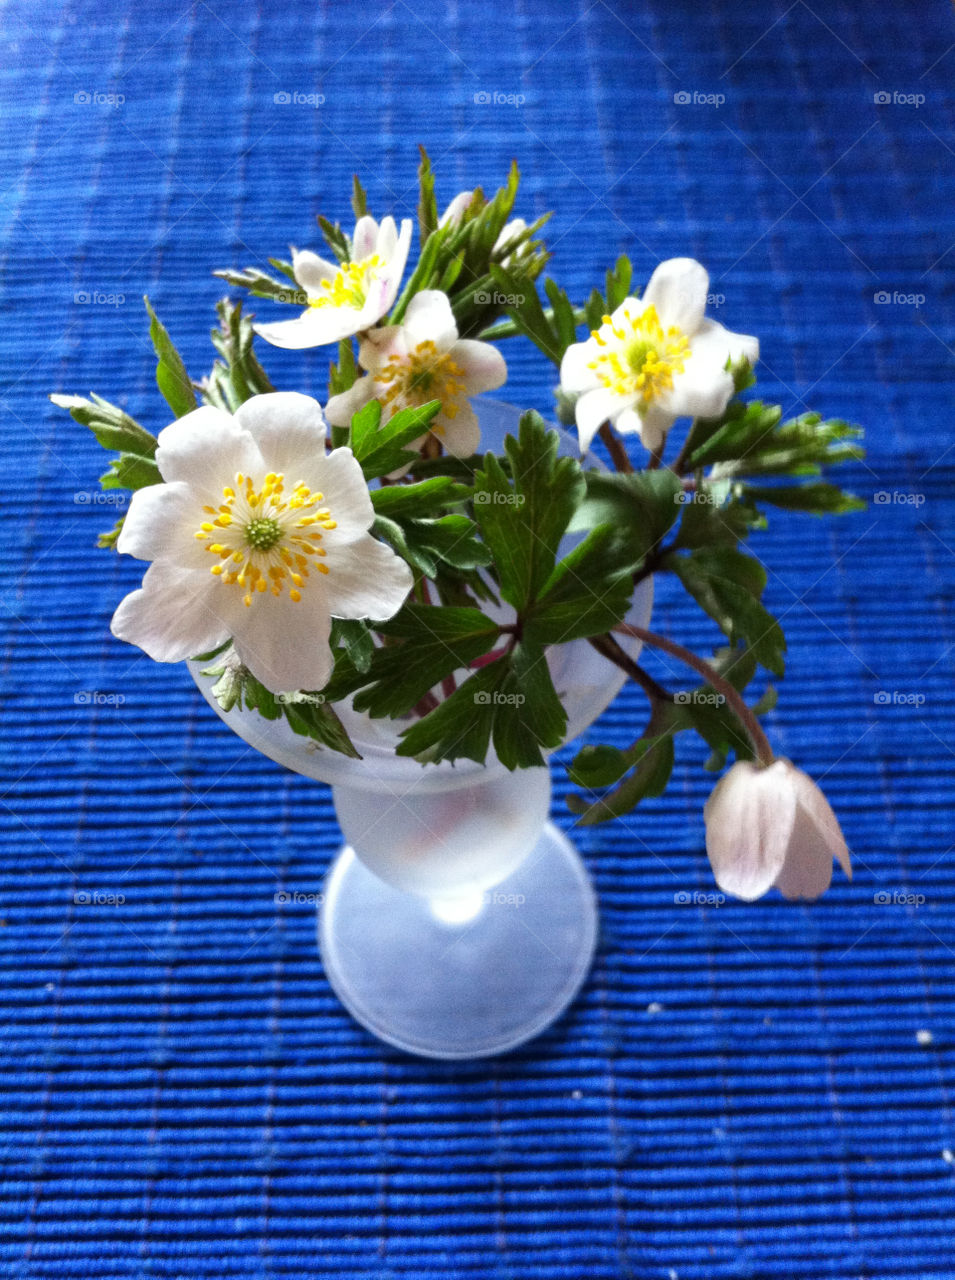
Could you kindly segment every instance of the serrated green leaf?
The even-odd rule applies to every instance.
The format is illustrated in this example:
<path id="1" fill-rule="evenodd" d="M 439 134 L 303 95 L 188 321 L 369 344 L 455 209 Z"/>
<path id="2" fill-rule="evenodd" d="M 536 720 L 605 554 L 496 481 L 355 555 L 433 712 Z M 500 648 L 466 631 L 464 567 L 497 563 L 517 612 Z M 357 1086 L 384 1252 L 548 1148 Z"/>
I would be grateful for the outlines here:
<path id="1" fill-rule="evenodd" d="M 282 694 L 281 704 L 286 719 L 293 731 L 352 759 L 362 759 L 333 706 L 320 694 Z"/>
<path id="2" fill-rule="evenodd" d="M 674 765 L 674 749 L 672 733 L 649 740 L 635 768 L 618 786 L 595 802 L 588 803 L 581 797 L 574 795 L 568 796 L 568 805 L 578 816 L 579 825 L 588 826 L 628 813 L 644 798 L 661 795 L 666 788 Z"/>
<path id="3" fill-rule="evenodd" d="M 375 650 L 369 670 L 369 684 L 354 696 L 354 707 L 375 717 L 403 715 L 416 705 L 429 690 L 458 669 L 466 669 L 473 660 L 487 653 L 499 633 L 497 624 L 476 609 L 407 604 L 394 618 L 376 628 L 394 642 Z"/>
<path id="4" fill-rule="evenodd" d="M 440 408 L 440 401 L 433 401 L 421 407 L 409 407 L 401 410 L 383 423 L 381 405 L 376 401 L 371 401 L 352 418 L 350 444 L 367 480 L 378 478 L 400 469 L 416 458 L 417 454 L 408 450 L 406 446 L 428 434 L 431 422 Z"/>
<path id="5" fill-rule="evenodd" d="M 521 612 L 534 600 L 554 570 L 558 546 L 586 489 L 583 474 L 575 458 L 558 457 L 558 433 L 548 430 L 539 415 L 532 412 L 521 415 L 519 437 L 507 436 L 504 449 L 510 464 L 511 480 L 493 454 L 486 454 L 483 467 L 475 473 L 474 502 L 475 516 L 498 572 L 502 598 Z"/>
<path id="6" fill-rule="evenodd" d="M 572 551 L 558 563 L 537 599 L 523 615 L 523 634 L 526 639 L 541 645 L 561 643 L 607 632 L 626 615 L 633 593 L 633 571 L 636 566 L 627 540 L 621 538 L 616 527 L 605 524 L 594 530 Z"/>
<path id="7" fill-rule="evenodd" d="M 689 555 L 670 555 L 665 564 L 676 572 L 687 591 L 716 622 L 732 642 L 743 637 L 758 661 L 775 675 L 781 676 L 784 668 L 785 639 L 780 625 L 762 605 L 753 590 L 757 582 L 765 583 L 765 573 L 756 561 L 739 553 L 731 553 L 723 548 L 711 552 L 699 551 Z"/>
<path id="8" fill-rule="evenodd" d="M 635 564 L 658 551 L 681 511 L 682 484 L 677 476 L 667 469 L 628 473 L 586 472 L 587 496 L 580 505 L 570 526 L 571 530 L 586 529 L 608 524 L 613 525 L 630 543 Z"/>
<path id="9" fill-rule="evenodd" d="M 468 500 L 473 492 L 471 486 L 457 483 L 449 476 L 435 476 L 414 484 L 388 485 L 372 491 L 371 496 L 376 513 L 390 517 L 415 516 L 429 516 L 450 506 L 459 505 Z"/>

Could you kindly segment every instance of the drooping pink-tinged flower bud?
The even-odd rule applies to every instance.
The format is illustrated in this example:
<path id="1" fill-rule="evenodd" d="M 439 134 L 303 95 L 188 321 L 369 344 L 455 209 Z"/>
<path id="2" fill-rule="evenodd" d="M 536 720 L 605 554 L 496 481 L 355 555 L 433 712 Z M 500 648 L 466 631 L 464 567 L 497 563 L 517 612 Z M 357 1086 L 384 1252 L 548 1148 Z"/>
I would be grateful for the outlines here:
<path id="1" fill-rule="evenodd" d="M 834 857 L 851 880 L 850 854 L 836 816 L 820 788 L 788 760 L 776 759 L 769 767 L 748 761 L 736 762 L 716 786 L 704 808 L 707 853 L 718 885 L 726 892 L 748 901 L 757 899 L 775 885 L 787 899 L 819 897 L 830 885 Z"/>

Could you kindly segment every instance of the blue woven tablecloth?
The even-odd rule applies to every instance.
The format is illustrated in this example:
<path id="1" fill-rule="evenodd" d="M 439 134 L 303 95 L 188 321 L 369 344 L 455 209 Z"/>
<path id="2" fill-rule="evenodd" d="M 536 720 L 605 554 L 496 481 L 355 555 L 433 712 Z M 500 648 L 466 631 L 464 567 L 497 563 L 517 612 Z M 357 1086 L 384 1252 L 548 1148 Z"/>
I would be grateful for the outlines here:
<path id="1" fill-rule="evenodd" d="M 3 9 L 0 161 L 2 440 L 2 876 L 0 1022 L 0 1274 L 13 1277 L 370 1277 L 640 1280 L 955 1277 L 955 836 L 953 832 L 955 585 L 952 266 L 955 262 L 955 24 L 944 0 L 719 5 L 690 0 L 348 4 L 22 0 Z M 156 429 L 164 425 L 139 296 L 148 291 L 195 373 L 209 366 L 215 266 L 260 263 L 289 244 L 314 244 L 316 211 L 347 221 L 350 173 L 359 172 L 377 212 L 412 213 L 417 142 L 430 147 L 443 200 L 521 162 L 525 217 L 553 208 L 554 274 L 578 297 L 622 250 L 644 282 L 658 259 L 688 253 L 710 266 L 717 318 L 763 340 L 760 393 L 796 413 L 808 405 L 867 424 L 870 456 L 847 480 L 875 504 L 840 522 L 778 515 L 754 546 L 772 567 L 767 600 L 787 626 L 791 671 L 770 730 L 778 746 L 824 783 L 854 848 L 857 874 L 813 906 L 678 903 L 674 895 L 711 891 L 700 810 L 711 783 L 685 744 L 670 792 L 625 821 L 575 834 L 600 891 L 604 934 L 594 974 L 570 1014 L 525 1052 L 468 1066 L 431 1065 L 386 1049 L 354 1025 L 332 996 L 317 959 L 313 910 L 274 895 L 315 892 L 338 843 L 328 792 L 250 752 L 203 705 L 183 668 L 159 667 L 109 637 L 109 615 L 142 566 L 93 548 L 115 513 L 94 497 L 104 458 L 89 433 L 46 402 L 48 390 L 109 395 Z M 510 346 L 508 399 L 550 410 L 548 372 L 525 344 Z M 324 357 L 266 351 L 279 384 L 324 394 Z M 703 645 L 715 634 L 675 592 L 660 592 L 660 627 Z M 626 694 L 604 720 L 621 744 L 641 705 Z"/>

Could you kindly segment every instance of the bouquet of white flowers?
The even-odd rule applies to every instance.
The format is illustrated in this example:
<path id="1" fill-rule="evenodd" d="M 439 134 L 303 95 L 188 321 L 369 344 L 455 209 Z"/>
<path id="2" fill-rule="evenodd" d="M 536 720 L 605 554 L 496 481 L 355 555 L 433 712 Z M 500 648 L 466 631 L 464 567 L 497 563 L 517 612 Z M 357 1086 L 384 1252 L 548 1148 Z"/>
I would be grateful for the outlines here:
<path id="1" fill-rule="evenodd" d="M 372 216 L 356 178 L 353 233 L 319 217 L 330 257 L 298 249 L 266 270 L 216 271 L 231 285 L 295 314 L 253 325 L 238 301 L 220 301 L 212 372 L 195 382 L 147 300 L 160 391 L 174 420 L 156 434 L 101 397 L 52 396 L 115 454 L 102 486 L 134 491 L 126 516 L 99 543 L 150 562 L 142 583 L 115 611 L 112 631 L 163 663 L 201 658 L 223 710 L 285 721 L 324 750 L 359 757 L 340 709 L 399 723 L 396 753 L 422 762 L 495 759 L 509 771 L 540 766 L 568 734 L 567 712 L 546 659 L 553 647 L 584 640 L 644 691 L 649 709 L 629 748 L 587 744 L 569 767 L 582 792 L 569 802 L 583 824 L 620 816 L 668 785 L 678 733 L 695 730 L 708 743 L 713 771 L 736 759 L 706 806 L 707 847 L 720 887 L 748 899 L 776 884 L 786 896 L 817 896 L 831 881 L 833 855 L 851 870 L 838 823 L 818 788 L 787 761 L 776 760 L 757 718 L 776 701 L 772 688 L 750 707 L 744 693 L 759 668 L 783 676 L 783 629 L 761 603 L 767 571 L 743 546 L 773 506 L 825 515 L 852 511 L 862 503 L 819 477 L 822 469 L 861 455 L 856 428 L 809 413 L 783 421 L 780 408 L 749 397 L 759 343 L 706 317 L 708 272 L 688 257 L 662 262 L 638 295 L 629 259 L 621 256 L 587 300 L 574 302 L 552 278 L 536 285 L 549 261 L 540 219 L 528 225 L 512 215 L 519 184 L 516 168 L 491 200 L 480 190 L 461 192 L 439 216 L 430 163 L 421 153 L 418 262 L 408 271 L 413 223 Z M 523 335 L 559 370 L 556 417 L 577 429 L 579 457 L 561 451 L 558 433 L 530 409 L 498 452 L 482 452 L 482 394 L 503 386 L 508 370 L 497 344 Z M 641 583 L 670 574 L 718 626 L 726 642 L 706 659 L 626 618 Z M 276 390 L 252 349 L 254 334 L 280 348 L 336 346 L 325 405 L 293 390 Z M 670 691 L 640 665 L 634 640 L 680 658 L 702 683 Z M 588 452 L 595 437 L 603 441 L 613 471 Z"/>

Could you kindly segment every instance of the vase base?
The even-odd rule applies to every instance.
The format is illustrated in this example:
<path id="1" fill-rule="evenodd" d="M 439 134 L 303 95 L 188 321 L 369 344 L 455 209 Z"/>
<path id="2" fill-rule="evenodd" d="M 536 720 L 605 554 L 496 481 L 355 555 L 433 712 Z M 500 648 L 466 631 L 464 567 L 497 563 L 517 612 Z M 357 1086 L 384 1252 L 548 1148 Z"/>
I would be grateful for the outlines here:
<path id="1" fill-rule="evenodd" d="M 414 1054 L 439 1059 L 467 1059 L 501 1053 L 521 1045 L 546 1029 L 569 1006 L 589 971 L 597 938 L 597 904 L 587 871 L 572 844 L 552 823 L 546 825 L 535 848 L 514 873 L 493 888 L 457 898 L 432 900 L 395 889 L 367 870 L 349 846 L 342 850 L 329 872 L 319 915 L 319 943 L 326 976 L 339 999 L 357 1021 L 383 1041 Z"/>

